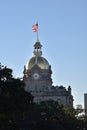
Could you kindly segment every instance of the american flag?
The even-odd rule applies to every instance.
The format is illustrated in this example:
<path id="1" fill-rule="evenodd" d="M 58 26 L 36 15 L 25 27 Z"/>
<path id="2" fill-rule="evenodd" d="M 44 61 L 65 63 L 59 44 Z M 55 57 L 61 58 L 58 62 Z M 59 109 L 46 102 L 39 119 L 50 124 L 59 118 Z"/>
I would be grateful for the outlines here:
<path id="1" fill-rule="evenodd" d="M 32 27 L 33 32 L 37 32 L 38 28 L 38 24 L 34 24 Z"/>

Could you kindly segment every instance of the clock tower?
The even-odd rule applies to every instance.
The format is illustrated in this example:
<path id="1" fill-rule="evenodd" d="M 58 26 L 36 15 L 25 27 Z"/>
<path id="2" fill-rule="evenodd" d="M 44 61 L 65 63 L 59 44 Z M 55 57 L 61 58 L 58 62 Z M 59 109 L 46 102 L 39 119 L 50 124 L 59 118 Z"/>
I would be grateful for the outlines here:
<path id="1" fill-rule="evenodd" d="M 35 102 L 39 102 L 38 99 L 39 101 L 42 97 L 44 92 L 48 91 L 49 87 L 53 86 L 52 85 L 52 80 L 51 76 L 52 72 L 51 67 L 48 62 L 43 56 L 42 58 L 42 46 L 40 42 L 38 41 L 36 41 L 34 45 L 34 49 L 33 53 L 34 53 L 33 57 L 31 57 L 31 58 L 26 64 L 24 67 L 24 79 L 23 77 L 25 84 L 25 90 L 31 92 L 31 93 L 35 98 L 34 97 Z M 41 98 L 40 96 L 41 94 Z"/>

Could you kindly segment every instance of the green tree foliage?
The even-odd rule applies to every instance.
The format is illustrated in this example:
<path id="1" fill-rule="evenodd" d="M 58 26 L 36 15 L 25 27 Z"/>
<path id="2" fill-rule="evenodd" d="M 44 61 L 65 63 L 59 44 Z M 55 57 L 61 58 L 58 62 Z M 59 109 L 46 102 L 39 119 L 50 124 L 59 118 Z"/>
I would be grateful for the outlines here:
<path id="1" fill-rule="evenodd" d="M 17 122 L 24 118 L 27 112 L 31 109 L 31 105 L 33 101 L 33 98 L 30 93 L 24 91 L 24 85 L 23 80 L 18 79 L 13 77 L 12 72 L 12 70 L 8 68 L 1 65 L 0 66 L 0 130 L 2 129 L 2 130 L 6 129 L 7 130 L 7 129 L 11 130 L 9 129 L 15 130 L 13 129 L 17 130 L 17 128 L 21 128 L 17 125 L 20 124 Z"/>
<path id="2" fill-rule="evenodd" d="M 64 105 L 59 105 L 58 102 L 52 101 L 53 100 L 49 101 L 42 102 L 39 104 L 38 105 L 38 109 L 36 109 L 37 113 L 37 115 L 39 115 L 37 119 L 36 124 L 34 127 L 34 130 L 44 130 L 48 129 L 46 130 L 50 129 L 59 130 L 57 129 L 61 130 L 59 129 L 64 130 L 80 130 L 80 129 L 82 130 L 86 128 L 87 128 L 86 123 L 87 125 L 87 120 L 86 120 L 87 118 L 79 118 L 79 114 L 83 113 L 82 112 L 82 108 L 79 104 L 75 110 L 73 107 L 72 107 Z"/>

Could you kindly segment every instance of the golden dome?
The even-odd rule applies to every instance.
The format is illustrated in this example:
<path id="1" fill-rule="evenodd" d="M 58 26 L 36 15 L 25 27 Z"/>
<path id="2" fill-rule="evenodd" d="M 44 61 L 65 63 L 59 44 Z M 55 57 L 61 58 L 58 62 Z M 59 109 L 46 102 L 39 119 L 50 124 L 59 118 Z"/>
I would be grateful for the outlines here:
<path id="1" fill-rule="evenodd" d="M 49 69 L 49 64 L 47 60 L 43 57 L 37 56 L 39 57 L 34 56 L 27 62 L 26 67 L 27 70 L 32 68 L 33 67 L 35 66 L 33 65 L 38 65 L 38 67 L 40 67 L 42 69 Z"/>

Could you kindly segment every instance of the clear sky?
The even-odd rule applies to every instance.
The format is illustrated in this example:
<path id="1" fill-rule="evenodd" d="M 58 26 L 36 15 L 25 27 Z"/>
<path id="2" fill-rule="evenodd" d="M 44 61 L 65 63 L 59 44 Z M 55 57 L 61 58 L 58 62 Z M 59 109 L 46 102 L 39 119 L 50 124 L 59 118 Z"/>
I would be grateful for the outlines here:
<path id="1" fill-rule="evenodd" d="M 39 30 L 39 39 L 41 43 L 43 46 L 42 50 L 43 52 L 43 57 L 45 57 L 48 61 L 51 66 L 53 72 L 52 76 L 54 84 L 55 85 L 62 85 L 66 87 L 66 88 L 70 85 L 72 88 L 72 93 L 74 97 L 74 106 L 78 104 L 80 104 L 84 105 L 84 95 L 87 91 L 87 0 L 0 0 L 0 62 L 4 65 L 13 69 L 13 75 L 16 77 L 22 77 L 23 75 L 23 71 L 25 63 L 26 65 L 27 60 L 29 60 L 33 54 L 33 44 L 35 43 L 36 39 L 36 33 L 32 31 L 32 25 L 36 23 L 38 20 Z"/>

